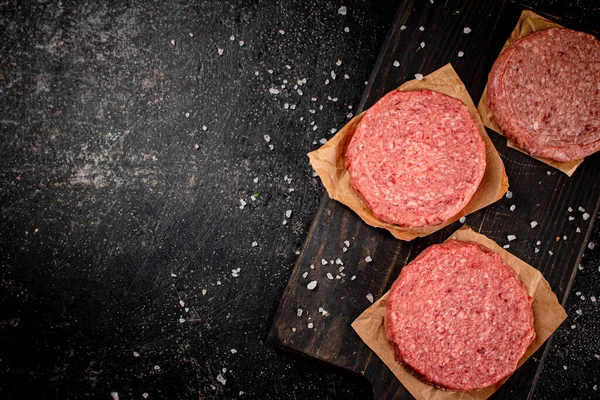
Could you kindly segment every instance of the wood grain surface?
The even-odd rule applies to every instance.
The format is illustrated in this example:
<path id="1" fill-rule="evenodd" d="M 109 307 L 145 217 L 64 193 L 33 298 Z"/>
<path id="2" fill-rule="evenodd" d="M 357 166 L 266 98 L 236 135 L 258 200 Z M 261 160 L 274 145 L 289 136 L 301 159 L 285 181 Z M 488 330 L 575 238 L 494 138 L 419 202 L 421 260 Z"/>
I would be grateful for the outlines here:
<path id="1" fill-rule="evenodd" d="M 331 200 L 325 193 L 283 296 L 267 339 L 269 343 L 367 376 L 373 386 L 375 398 L 412 398 L 385 366 L 358 338 L 349 325 L 370 303 L 366 296 L 370 293 L 376 300 L 387 291 L 403 266 L 428 246 L 445 240 L 461 223 L 456 223 L 428 237 L 410 242 L 397 241 L 388 232 L 369 227 L 344 206 Z M 588 158 L 572 178 L 506 146 L 505 138 L 487 130 L 506 166 L 512 197 L 504 198 L 491 206 L 467 217 L 466 224 L 502 245 L 509 245 L 509 251 L 541 271 L 564 304 L 591 230 L 591 224 L 600 204 L 600 153 Z M 487 2 L 455 1 L 437 2 L 406 1 L 400 6 L 362 99 L 359 109 L 366 109 L 386 93 L 418 73 L 426 75 L 450 61 L 465 84 L 475 103 L 479 101 L 490 68 L 523 9 L 517 5 L 500 0 Z M 543 364 L 547 346 L 543 347 L 518 370 L 496 394 L 494 398 L 526 398 L 532 395 Z M 591 26 L 573 26 L 572 21 L 555 16 L 548 17 L 566 26 L 594 32 Z M 307 284 L 315 279 L 318 283 L 315 290 L 307 290 Z M 422 43 L 436 51 L 421 52 Z M 509 242 L 507 235 L 515 235 L 517 239 Z M 469 34 L 463 32 L 464 27 L 472 28 Z M 344 252 L 345 240 L 351 243 Z M 418 26 L 428 26 L 427 30 L 421 31 Z M 371 262 L 364 261 L 367 256 L 372 258 Z M 533 220 L 538 226 L 530 227 Z M 459 50 L 465 54 L 458 58 Z M 340 261 L 344 268 L 340 274 Z"/>

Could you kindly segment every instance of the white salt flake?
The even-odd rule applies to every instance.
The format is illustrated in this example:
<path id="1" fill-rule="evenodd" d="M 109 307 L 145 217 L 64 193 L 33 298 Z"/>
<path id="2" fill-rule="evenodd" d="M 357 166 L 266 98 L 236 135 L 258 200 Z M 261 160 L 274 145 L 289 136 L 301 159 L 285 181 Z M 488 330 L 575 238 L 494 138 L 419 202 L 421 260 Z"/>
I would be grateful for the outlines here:
<path id="1" fill-rule="evenodd" d="M 302 96 L 303 94 L 302 90 L 301 89 L 297 89 L 297 91 L 298 95 Z"/>
<path id="2" fill-rule="evenodd" d="M 292 210 L 286 210 L 285 214 L 286 218 L 290 218 L 292 215 Z"/>
<path id="3" fill-rule="evenodd" d="M 466 220 L 466 216 L 465 218 L 464 216 L 460 218 L 459 221 L 460 223 L 464 224 Z"/>
<path id="4" fill-rule="evenodd" d="M 282 223 L 283 225 L 287 225 L 287 221 L 288 222 L 285 218 Z"/>
<path id="5" fill-rule="evenodd" d="M 231 35 L 229 39 L 232 41 L 235 40 L 235 36 L 233 35 Z"/>
<path id="6" fill-rule="evenodd" d="M 202 295 L 206 295 L 207 291 L 208 290 L 204 289 L 202 291 Z"/>
<path id="7" fill-rule="evenodd" d="M 344 32 L 348 33 L 350 31 L 349 27 L 345 27 L 344 30 Z"/>
<path id="8" fill-rule="evenodd" d="M 266 71 L 270 74 L 273 74 L 274 71 L 271 69 L 270 69 Z"/>
<path id="9" fill-rule="evenodd" d="M 218 48 L 218 53 L 219 55 L 223 55 L 224 51 L 222 48 Z"/>
<path id="10" fill-rule="evenodd" d="M 145 391 L 142 395 L 143 398 L 148 398 L 149 394 L 146 392 Z"/>
<path id="11" fill-rule="evenodd" d="M 552 256 L 553 254 L 554 253 L 550 250 L 549 249 L 548 254 Z"/>
<path id="12" fill-rule="evenodd" d="M 457 55 L 460 59 L 461 58 L 464 56 L 464 52 L 463 51 L 459 51 Z"/>
<path id="13" fill-rule="evenodd" d="M 400 28 L 400 30 L 403 30 L 401 31 L 406 30 L 407 27 L 404 25 L 403 24 Z"/>
<path id="14" fill-rule="evenodd" d="M 183 300 L 181 300 L 180 299 L 179 304 L 182 308 L 183 306 L 184 308 L 185 304 Z"/>
<path id="15" fill-rule="evenodd" d="M 426 29 L 422 26 L 420 26 L 419 29 L 420 31 L 424 31 Z"/>
<path id="16" fill-rule="evenodd" d="M 336 277 L 335 278 L 339 280 L 340 278 L 341 280 L 341 276 L 340 275 L 336 275 Z"/>
<path id="17" fill-rule="evenodd" d="M 537 221 L 531 221 L 530 224 L 531 228 L 535 228 L 538 224 Z"/>
<path id="18" fill-rule="evenodd" d="M 184 323 L 185 321 L 185 319 L 184 318 L 180 318 L 179 321 L 179 323 Z"/>
<path id="19" fill-rule="evenodd" d="M 582 216 L 583 220 L 588 220 L 590 218 L 590 214 L 586 213 L 585 212 Z"/>
<path id="20" fill-rule="evenodd" d="M 336 77 L 336 73 L 332 70 L 330 74 L 333 80 L 334 79 L 335 81 Z"/>
<path id="21" fill-rule="evenodd" d="M 334 279 L 333 275 L 331 273 L 327 273 L 327 278 L 331 280 Z"/>
<path id="22" fill-rule="evenodd" d="M 372 260 L 371 256 L 367 256 L 365 259 L 366 262 L 368 263 L 372 262 Z"/>
<path id="23" fill-rule="evenodd" d="M 189 35 L 189 36 L 193 38 L 194 36 L 194 34 L 190 32 Z"/>
<path id="24" fill-rule="evenodd" d="M 141 355 L 139 353 L 134 351 L 133 354 L 134 357 L 138 357 Z"/>
<path id="25" fill-rule="evenodd" d="M 240 204 L 239 208 L 242 209 L 244 209 L 245 205 L 246 207 L 247 202 L 242 199 L 240 199 Z"/>
<path id="26" fill-rule="evenodd" d="M 345 6 L 341 6 L 338 10 L 338 14 L 342 15 L 346 15 L 347 13 L 347 8 Z"/>
<path id="27" fill-rule="evenodd" d="M 581 316 L 583 313 L 581 309 L 579 309 L 575 311 L 576 313 L 577 314 Z"/>
<path id="28" fill-rule="evenodd" d="M 425 42 L 421 42 L 420 45 L 421 48 L 424 48 L 425 46 Z"/>
<path id="29" fill-rule="evenodd" d="M 507 199 L 511 199 L 513 197 L 513 193 L 511 191 L 507 191 L 505 196 L 506 196 Z"/>
<path id="30" fill-rule="evenodd" d="M 297 316 L 300 317 L 301 317 L 303 313 L 303 309 L 297 309 Z"/>
<path id="31" fill-rule="evenodd" d="M 568 237 L 567 236 L 563 236 L 563 240 L 565 240 L 566 241 Z"/>
<path id="32" fill-rule="evenodd" d="M 416 79 L 420 81 L 424 78 L 422 74 L 418 73 L 414 75 Z"/>
<path id="33" fill-rule="evenodd" d="M 581 229 L 578 227 L 577 226 L 576 231 L 577 233 L 581 233 Z"/>
<path id="34" fill-rule="evenodd" d="M 253 241 L 251 244 L 252 247 L 256 247 L 258 246 L 258 242 L 257 241 Z"/>
<path id="35" fill-rule="evenodd" d="M 310 267 L 311 270 L 314 270 L 314 264 L 311 264 Z"/>
<path id="36" fill-rule="evenodd" d="M 399 67 L 400 65 L 400 64 L 396 59 L 393 63 L 394 68 L 395 67 Z"/>
<path id="37" fill-rule="evenodd" d="M 350 241 L 346 240 L 345 239 L 344 244 L 346 247 L 350 247 Z"/>
<path id="38" fill-rule="evenodd" d="M 240 47 L 244 46 L 244 41 L 239 41 L 239 45 Z"/>
<path id="39" fill-rule="evenodd" d="M 327 265 L 327 260 L 323 259 L 321 261 L 322 266 L 323 265 Z"/>
<path id="40" fill-rule="evenodd" d="M 592 296 L 591 295 L 590 300 L 595 303 L 597 300 L 595 296 Z"/>
<path id="41" fill-rule="evenodd" d="M 572 326 L 571 324 L 571 329 L 576 329 L 576 325 L 574 323 Z"/>
<path id="42" fill-rule="evenodd" d="M 511 247 L 509 246 L 511 245 L 507 244 L 502 247 L 505 249 L 507 249 Z"/>
<path id="43" fill-rule="evenodd" d="M 119 400 L 119 396 L 118 392 L 112 392 L 110 393 L 112 398 L 114 399 L 112 400 Z"/>
<path id="44" fill-rule="evenodd" d="M 174 273 L 171 273 L 170 276 L 172 277 L 176 277 L 178 276 Z"/>
<path id="45" fill-rule="evenodd" d="M 199 149 L 200 146 L 197 144 L 195 144 L 194 147 L 196 150 Z"/>
<path id="46" fill-rule="evenodd" d="M 344 74 L 344 79 L 348 80 L 350 78 L 348 74 Z"/>
<path id="47" fill-rule="evenodd" d="M 327 140 L 326 138 L 323 138 L 319 140 L 319 143 L 324 144 L 328 141 Z"/>
<path id="48" fill-rule="evenodd" d="M 275 88 L 270 88 L 269 90 L 270 94 L 276 95 L 280 93 L 280 90 Z"/>
<path id="49" fill-rule="evenodd" d="M 547 175 L 550 176 L 552 174 L 551 171 L 547 171 Z M 536 128 L 535 125 L 534 128 Z"/>
<path id="50" fill-rule="evenodd" d="M 568 218 L 569 221 L 573 221 L 575 218 L 576 217 L 570 216 Z"/>
<path id="51" fill-rule="evenodd" d="M 346 268 L 344 266 L 340 266 L 342 267 L 338 267 L 340 268 L 338 269 L 340 273 Z"/>
<path id="52" fill-rule="evenodd" d="M 158 365 L 156 365 L 152 368 L 154 368 L 154 370 L 159 370 L 162 368 Z"/>
<path id="53" fill-rule="evenodd" d="M 203 131 L 206 131 L 207 130 L 207 126 L 205 125 L 203 125 L 202 128 Z"/>
<path id="54" fill-rule="evenodd" d="M 339 265 L 343 265 L 343 263 L 341 259 L 339 258 L 338 257 L 335 261 L 336 264 Z"/>
<path id="55" fill-rule="evenodd" d="M 269 135 L 265 135 L 263 136 L 265 141 L 268 143 L 270 142 L 271 138 Z"/>
<path id="56" fill-rule="evenodd" d="M 347 250 L 347 247 L 344 247 L 342 248 L 343 252 L 347 252 L 348 248 Z"/>
<path id="57" fill-rule="evenodd" d="M 541 245 L 541 241 L 539 239 L 536 243 L 536 245 L 539 245 L 537 246 Z"/>
<path id="58" fill-rule="evenodd" d="M 370 293 L 369 292 L 366 296 L 367 300 L 371 303 L 373 303 L 374 299 L 372 294 Z"/>
<path id="59" fill-rule="evenodd" d="M 465 27 L 463 30 L 464 33 L 467 34 L 471 33 L 472 31 L 470 27 Z"/>
<path id="60" fill-rule="evenodd" d="M 568 211 L 569 213 L 573 211 L 573 208 L 572 207 L 568 207 Z"/>
<path id="61" fill-rule="evenodd" d="M 514 235 L 508 235 L 507 238 L 509 242 L 515 240 L 516 238 L 516 236 Z"/>
<path id="62" fill-rule="evenodd" d="M 342 65 L 342 61 L 339 59 L 338 59 L 335 64 L 338 66 L 341 66 Z"/>
<path id="63" fill-rule="evenodd" d="M 284 35 L 285 33 L 285 31 L 281 29 L 278 31 L 281 35 Z"/>
<path id="64" fill-rule="evenodd" d="M 539 251 L 539 248 L 536 247 L 534 250 L 535 253 L 539 253 L 540 249 Z"/>
<path id="65" fill-rule="evenodd" d="M 563 365 L 563 369 L 566 370 L 568 369 L 567 365 Z"/>
<path id="66" fill-rule="evenodd" d="M 237 352 L 238 351 L 234 348 L 230 349 L 230 351 L 232 354 L 236 354 Z"/>
<path id="67" fill-rule="evenodd" d="M 217 379 L 217 381 L 223 385 L 227 384 L 226 383 L 226 379 L 220 374 L 222 373 L 219 373 L 216 379 Z"/>
<path id="68" fill-rule="evenodd" d="M 309 329 L 311 329 L 315 326 L 314 325 L 311 321 L 310 323 L 307 324 L 309 325 L 307 325 Z"/>
<path id="69" fill-rule="evenodd" d="M 593 242 L 589 242 L 587 247 L 591 250 L 593 250 L 595 247 L 595 243 Z"/>
<path id="70" fill-rule="evenodd" d="M 356 279 L 356 276 L 354 275 L 349 279 L 354 280 Z"/>
<path id="71" fill-rule="evenodd" d="M 309 290 L 313 290 L 315 289 L 317 285 L 317 281 L 316 280 L 314 281 L 310 281 L 312 282 L 308 283 L 307 288 Z"/>
<path id="72" fill-rule="evenodd" d="M 176 41 L 175 40 L 171 40 L 170 42 L 174 47 L 176 45 Z"/>
<path id="73" fill-rule="evenodd" d="M 185 112 L 185 117 L 188 118 L 189 118 L 190 114 L 188 111 L 186 114 Z"/>
<path id="74" fill-rule="evenodd" d="M 510 206 L 510 211 L 514 211 L 516 208 L 516 207 L 514 204 Z"/>
<path id="75" fill-rule="evenodd" d="M 303 278 L 307 278 L 308 274 L 308 272 L 304 272 L 302 276 Z"/>
<path id="76" fill-rule="evenodd" d="M 578 209 L 580 212 L 585 212 L 585 209 L 583 207 L 579 206 Z"/>

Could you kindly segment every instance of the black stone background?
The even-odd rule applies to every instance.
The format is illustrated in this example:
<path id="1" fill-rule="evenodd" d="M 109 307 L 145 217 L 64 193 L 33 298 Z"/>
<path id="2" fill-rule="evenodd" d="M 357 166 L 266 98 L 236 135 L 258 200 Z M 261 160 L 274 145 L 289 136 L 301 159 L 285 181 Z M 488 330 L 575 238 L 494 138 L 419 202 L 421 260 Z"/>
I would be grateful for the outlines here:
<path id="1" fill-rule="evenodd" d="M 365 379 L 265 345 L 263 341 L 324 189 L 313 175 L 305 154 L 343 125 L 358 103 L 394 14 L 398 2 L 284 0 L 280 1 L 23 1 L 0 1 L 0 399 L 62 398 L 110 398 L 113 391 L 122 399 L 153 398 L 370 398 L 371 390 Z M 556 333 L 534 397 L 539 399 L 600 398 L 599 302 L 600 298 L 600 246 L 587 250 L 566 307 L 570 317 Z M 527 3 L 572 18 L 598 16 L 598 6 L 591 0 L 569 8 L 551 0 Z M 590 241 L 600 245 L 600 231 L 596 225 Z M 347 6 L 347 15 L 337 13 L 341 5 Z M 298 79 L 307 81 L 296 89 Z"/>

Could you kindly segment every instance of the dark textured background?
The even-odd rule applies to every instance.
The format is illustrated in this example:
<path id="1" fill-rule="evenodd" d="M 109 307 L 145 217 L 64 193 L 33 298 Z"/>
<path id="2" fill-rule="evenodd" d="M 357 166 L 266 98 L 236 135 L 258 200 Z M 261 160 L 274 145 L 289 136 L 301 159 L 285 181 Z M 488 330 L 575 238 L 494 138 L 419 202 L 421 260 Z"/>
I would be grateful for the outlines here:
<path id="1" fill-rule="evenodd" d="M 109 398 L 112 391 L 122 398 L 215 398 L 242 396 L 252 398 L 369 398 L 371 390 L 366 380 L 264 345 L 263 341 L 323 191 L 305 155 L 345 122 L 359 101 L 398 4 L 394 2 L 243 1 L 175 2 L 59 1 L 0 1 L 0 398 Z M 586 252 L 566 309 L 570 316 L 555 336 L 534 397 L 541 399 L 600 398 L 600 314 L 596 297 L 600 300 L 600 246 Z M 526 2 L 548 12 L 573 16 L 599 12 L 592 0 L 565 11 L 557 1 Z M 600 245 L 600 234 L 597 224 L 590 241 Z M 337 13 L 341 5 L 347 6 L 347 15 Z"/>

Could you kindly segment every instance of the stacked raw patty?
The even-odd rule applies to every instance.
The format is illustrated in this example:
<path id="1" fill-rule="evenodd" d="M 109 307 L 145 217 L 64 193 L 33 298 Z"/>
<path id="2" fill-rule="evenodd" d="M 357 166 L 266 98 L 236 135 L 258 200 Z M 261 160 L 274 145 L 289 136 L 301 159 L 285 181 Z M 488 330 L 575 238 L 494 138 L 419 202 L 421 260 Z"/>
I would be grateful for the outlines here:
<path id="1" fill-rule="evenodd" d="M 480 389 L 498 382 L 516 370 L 518 362 L 535 337 L 533 314 L 531 300 L 523 284 L 513 270 L 497 255 L 490 250 L 475 243 L 451 240 L 445 243 L 431 246 L 404 268 L 392 288 L 387 303 L 385 330 L 397 360 L 416 376 L 432 385 L 452 390 L 465 391 Z"/>
<path id="2" fill-rule="evenodd" d="M 519 40 L 503 51 L 496 61 L 489 75 L 487 97 L 487 103 L 496 121 L 508 138 L 532 155 L 564 162 L 584 158 L 600 149 L 600 43 L 593 35 L 562 28 L 553 28 L 533 33 Z"/>
<path id="3" fill-rule="evenodd" d="M 358 126 L 346 150 L 346 167 L 350 174 L 350 182 L 353 189 L 377 218 L 383 221 L 405 227 L 421 227 L 441 224 L 455 215 L 466 206 L 479 186 L 485 171 L 486 163 L 485 145 L 476 124 L 467 107 L 462 101 L 435 91 L 427 90 L 407 91 L 391 91 L 367 111 Z"/>

